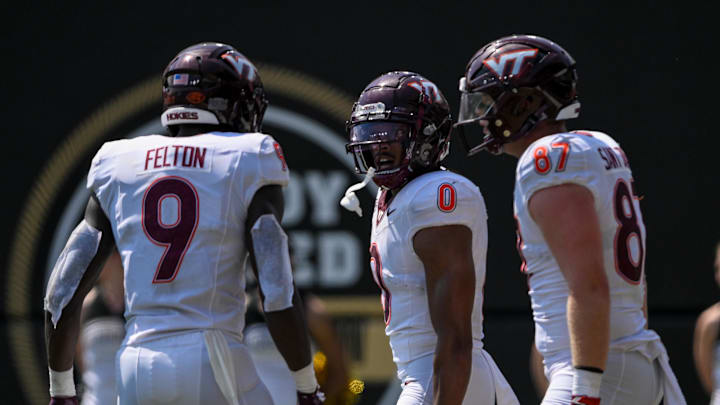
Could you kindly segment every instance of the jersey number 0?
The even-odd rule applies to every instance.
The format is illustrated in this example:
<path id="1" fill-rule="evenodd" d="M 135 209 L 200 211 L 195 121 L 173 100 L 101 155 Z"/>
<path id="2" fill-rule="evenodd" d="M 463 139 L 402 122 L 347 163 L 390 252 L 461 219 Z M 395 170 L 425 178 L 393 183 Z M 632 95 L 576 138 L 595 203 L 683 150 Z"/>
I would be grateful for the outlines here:
<path id="1" fill-rule="evenodd" d="M 165 250 L 158 264 L 153 279 L 153 283 L 165 283 L 172 282 L 177 274 L 197 228 L 199 217 L 199 200 L 196 188 L 186 179 L 175 176 L 167 176 L 155 180 L 147 189 L 143 197 L 142 214 L 142 224 L 144 232 L 150 241 L 159 246 L 163 246 Z M 175 199 L 177 204 L 177 217 L 174 223 L 164 223 L 162 213 L 163 201 L 169 198 Z"/>

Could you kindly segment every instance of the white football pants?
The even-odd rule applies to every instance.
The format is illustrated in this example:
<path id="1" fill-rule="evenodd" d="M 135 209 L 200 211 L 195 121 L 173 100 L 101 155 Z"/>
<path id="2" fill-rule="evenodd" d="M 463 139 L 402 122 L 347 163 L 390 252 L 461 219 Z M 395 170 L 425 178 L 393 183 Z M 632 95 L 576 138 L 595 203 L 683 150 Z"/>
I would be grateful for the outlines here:
<path id="1" fill-rule="evenodd" d="M 484 349 L 474 349 L 473 353 L 472 366 L 470 379 L 463 403 L 465 405 L 519 405 L 517 398 L 502 374 L 495 364 L 491 356 Z M 398 363 L 398 377 L 401 381 L 402 391 L 396 405 L 432 405 L 433 395 L 432 386 L 434 354 L 432 354 L 406 363 Z"/>
<path id="2" fill-rule="evenodd" d="M 270 394 L 259 378 L 246 346 L 235 339 L 224 334 L 227 344 L 222 356 L 209 353 L 205 335 L 202 330 L 155 340 L 137 345 L 121 347 L 117 355 L 117 384 L 119 405 L 157 405 L 161 404 L 184 405 L 242 405 L 273 404 Z M 236 401 L 228 399 L 228 390 L 233 392 Z M 214 356 L 215 371 L 210 361 Z M 221 364 L 217 364 L 219 356 Z"/>
<path id="3" fill-rule="evenodd" d="M 608 357 L 601 385 L 601 404 L 626 405 L 658 405 L 663 397 L 662 371 L 658 361 L 649 359 L 641 353 L 636 351 L 609 351 Z M 545 373 L 549 381 L 549 385 L 541 405 L 570 405 L 573 375 L 573 369 L 571 360 L 567 359 L 550 363 L 546 361 Z"/>
<path id="4" fill-rule="evenodd" d="M 297 402 L 296 385 L 291 373 L 284 359 L 278 350 L 265 323 L 255 323 L 245 328 L 243 340 L 248 349 L 260 378 L 272 396 L 275 405 L 295 405 Z"/>

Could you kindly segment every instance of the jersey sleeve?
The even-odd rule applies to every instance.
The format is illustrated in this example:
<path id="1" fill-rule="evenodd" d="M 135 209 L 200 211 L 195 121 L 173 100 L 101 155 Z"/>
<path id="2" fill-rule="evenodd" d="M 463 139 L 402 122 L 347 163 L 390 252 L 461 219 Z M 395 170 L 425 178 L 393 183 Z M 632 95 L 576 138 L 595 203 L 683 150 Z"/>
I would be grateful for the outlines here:
<path id="1" fill-rule="evenodd" d="M 532 144 L 520 159 L 517 168 L 517 175 L 516 186 L 522 194 L 523 200 L 527 203 L 534 193 L 542 189 L 562 184 L 573 183 L 583 186 L 591 191 L 595 200 L 599 202 L 599 179 L 597 174 L 591 166 L 592 158 L 591 154 L 596 152 L 590 146 L 575 135 L 568 134 L 567 136 L 561 135 L 544 138 Z"/>
<path id="2" fill-rule="evenodd" d="M 487 219 L 485 204 L 479 189 L 468 180 L 452 177 L 435 179 L 418 190 L 411 202 L 408 212 L 411 225 L 407 233 L 410 241 L 418 231 L 425 228 L 452 225 L 465 225 L 472 229 L 472 224 L 479 218 L 483 220 Z"/>
<path id="3" fill-rule="evenodd" d="M 109 191 L 112 178 L 112 165 L 108 163 L 110 159 L 109 155 L 110 145 L 106 142 L 97 152 L 92 161 L 87 177 L 86 188 L 91 192 L 95 193 L 103 208 L 106 209 L 108 202 L 110 198 Z"/>
<path id="4" fill-rule="evenodd" d="M 253 177 L 248 180 L 243 197 L 244 203 L 247 208 L 255 194 L 261 187 L 268 185 L 275 185 L 286 186 L 289 182 L 289 170 L 281 147 L 277 141 L 269 135 L 265 135 L 259 144 L 257 152 L 254 156 L 247 156 L 251 162 L 250 167 L 254 166 L 254 170 L 248 170 Z"/>

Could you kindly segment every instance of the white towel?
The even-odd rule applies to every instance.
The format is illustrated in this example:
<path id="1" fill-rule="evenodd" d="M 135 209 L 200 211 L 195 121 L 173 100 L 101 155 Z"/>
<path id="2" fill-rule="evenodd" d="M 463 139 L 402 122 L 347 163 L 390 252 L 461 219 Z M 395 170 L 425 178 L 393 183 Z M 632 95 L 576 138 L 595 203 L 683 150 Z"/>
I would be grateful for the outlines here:
<path id="1" fill-rule="evenodd" d="M 221 391 L 230 405 L 240 405 L 236 385 L 236 373 L 233 361 L 233 357 L 226 340 L 221 331 L 214 329 L 210 329 L 203 332 L 206 347 L 208 352 L 211 365 L 215 379 Z"/>
<path id="2" fill-rule="evenodd" d="M 485 350 L 481 350 L 482 354 L 486 361 L 493 376 L 496 396 L 496 405 L 519 405 L 519 402 L 514 392 L 502 373 L 499 369 L 491 356 Z"/>
<path id="3" fill-rule="evenodd" d="M 663 388 L 664 396 L 663 401 L 664 405 L 686 405 L 686 401 L 684 397 L 678 382 L 669 363 L 669 357 L 664 346 L 660 340 L 656 340 L 649 342 L 647 348 L 650 355 L 658 360 L 663 372 Z"/>

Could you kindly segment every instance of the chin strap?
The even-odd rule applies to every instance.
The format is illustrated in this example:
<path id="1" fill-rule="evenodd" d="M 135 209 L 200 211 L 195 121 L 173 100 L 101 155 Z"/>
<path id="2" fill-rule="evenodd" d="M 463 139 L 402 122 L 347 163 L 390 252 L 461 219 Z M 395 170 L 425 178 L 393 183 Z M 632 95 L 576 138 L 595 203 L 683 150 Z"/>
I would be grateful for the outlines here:
<path id="1" fill-rule="evenodd" d="M 340 205 L 346 209 L 354 212 L 360 217 L 362 217 L 362 211 L 359 200 L 355 193 L 357 191 L 365 187 L 372 179 L 376 170 L 372 167 L 370 167 L 367 172 L 362 182 L 354 184 L 347 189 L 343 197 L 340 202 Z"/>

